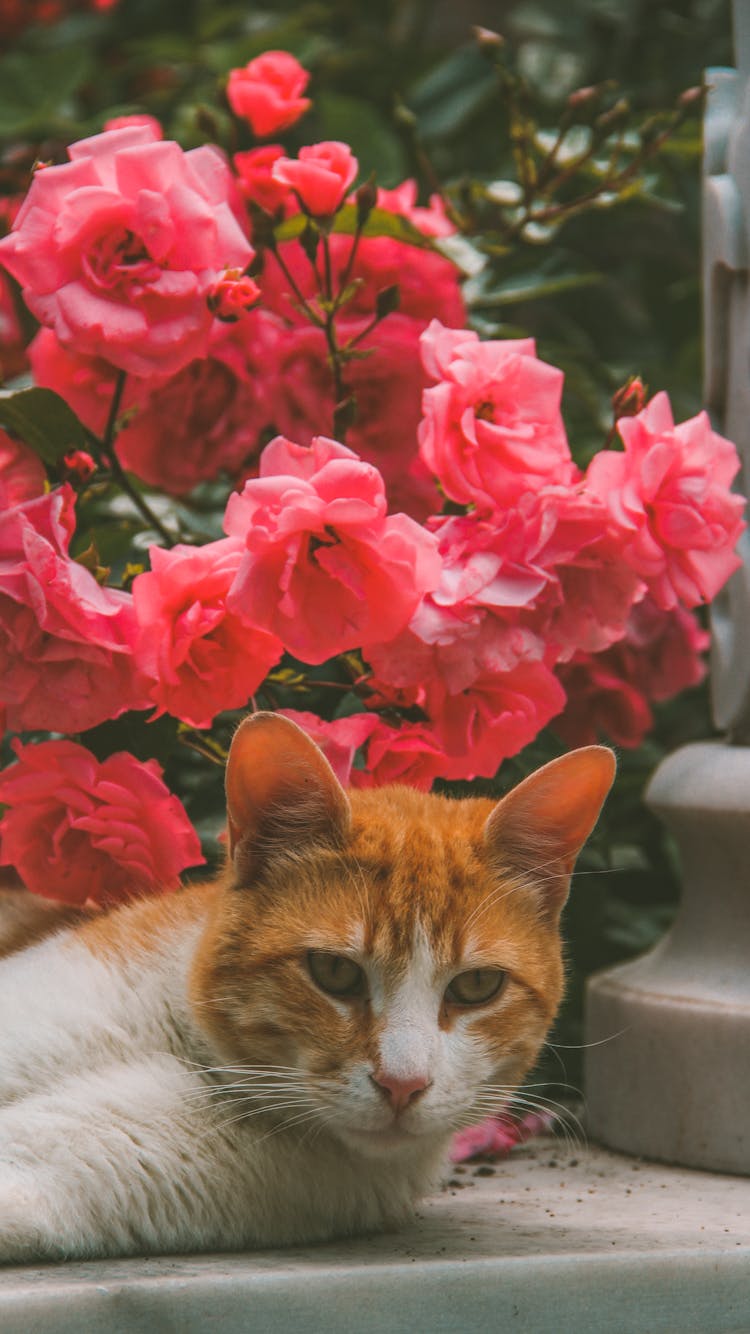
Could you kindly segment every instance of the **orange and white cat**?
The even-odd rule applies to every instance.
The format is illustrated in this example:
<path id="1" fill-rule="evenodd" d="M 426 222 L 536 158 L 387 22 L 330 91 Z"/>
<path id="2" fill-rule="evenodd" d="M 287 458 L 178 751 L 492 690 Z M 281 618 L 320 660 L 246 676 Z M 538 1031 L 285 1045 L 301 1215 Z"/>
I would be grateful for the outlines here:
<path id="1" fill-rule="evenodd" d="M 496 805 L 485 799 L 455 801 L 398 787 L 345 794 L 321 752 L 294 724 L 271 713 L 246 718 L 234 738 L 227 770 L 230 857 L 221 879 L 49 928 L 51 914 L 36 915 L 25 946 L 17 893 L 0 970 L 0 1262 L 282 1245 L 386 1228 L 402 1222 L 439 1174 L 451 1133 L 506 1101 L 534 1061 L 560 1001 L 563 974 L 558 923 L 575 858 L 597 818 L 615 770 L 611 751 L 591 746 L 560 758 L 529 777 Z"/>

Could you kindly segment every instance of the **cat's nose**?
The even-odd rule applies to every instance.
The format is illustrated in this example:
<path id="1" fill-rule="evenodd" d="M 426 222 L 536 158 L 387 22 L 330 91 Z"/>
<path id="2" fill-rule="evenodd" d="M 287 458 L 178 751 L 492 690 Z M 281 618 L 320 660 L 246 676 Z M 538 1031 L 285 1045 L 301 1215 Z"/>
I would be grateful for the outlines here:
<path id="1" fill-rule="evenodd" d="M 374 1084 L 383 1092 L 395 1112 L 400 1112 L 419 1097 L 429 1086 L 432 1082 L 426 1074 L 419 1074 L 408 1077 L 399 1077 L 392 1075 L 385 1071 L 380 1070 L 370 1076 Z"/>

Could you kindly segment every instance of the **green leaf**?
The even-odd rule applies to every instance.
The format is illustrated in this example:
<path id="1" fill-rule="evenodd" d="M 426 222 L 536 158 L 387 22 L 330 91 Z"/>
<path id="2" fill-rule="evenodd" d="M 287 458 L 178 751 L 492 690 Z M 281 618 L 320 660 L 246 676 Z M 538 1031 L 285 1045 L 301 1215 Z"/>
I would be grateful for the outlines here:
<path id="1" fill-rule="evenodd" d="M 361 235 L 365 237 L 385 236 L 424 249 L 434 249 L 432 238 L 422 234 L 407 218 L 376 207 L 371 213 Z M 274 231 L 275 241 L 279 243 L 301 237 L 307 227 L 307 217 L 300 212 L 281 223 Z M 357 229 L 357 210 L 355 205 L 345 204 L 336 215 L 333 224 L 332 231 L 337 234 L 354 235 Z"/>
<path id="2" fill-rule="evenodd" d="M 50 389 L 42 388 L 32 388 L 16 392 L 0 391 L 0 425 L 20 438 L 46 463 L 54 464 L 73 448 L 88 448 L 89 441 L 82 423 L 62 397 Z"/>
<path id="3" fill-rule="evenodd" d="M 493 290 L 473 292 L 467 283 L 466 297 L 470 306 L 485 309 L 500 308 L 520 302 L 526 302 L 554 296 L 568 291 L 596 285 L 603 281 L 604 275 L 597 273 L 572 273 L 546 278 L 542 278 L 535 274 L 519 275 L 497 285 Z"/>
<path id="4" fill-rule="evenodd" d="M 495 73 L 476 45 L 461 48 L 432 70 L 406 93 L 406 103 L 418 118 L 420 135 L 428 140 L 455 135 L 474 114 L 496 95 L 498 85 Z"/>

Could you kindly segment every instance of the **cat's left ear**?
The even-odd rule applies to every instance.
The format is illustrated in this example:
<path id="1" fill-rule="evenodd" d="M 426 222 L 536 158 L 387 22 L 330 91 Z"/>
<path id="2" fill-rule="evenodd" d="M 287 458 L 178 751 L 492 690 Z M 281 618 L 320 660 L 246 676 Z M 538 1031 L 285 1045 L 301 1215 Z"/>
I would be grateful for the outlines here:
<path id="1" fill-rule="evenodd" d="M 305 847 L 313 843 L 340 844 L 348 832 L 351 816 L 348 799 L 325 756 L 301 728 L 284 716 L 262 711 L 243 720 L 232 741 L 226 771 L 227 813 L 230 855 L 241 883 L 248 883 L 277 852 Z"/>
<path id="2" fill-rule="evenodd" d="M 525 779 L 499 802 L 485 824 L 484 838 L 491 860 L 504 870 L 526 872 L 532 881 L 538 873 L 538 883 L 547 908 L 554 914 L 562 908 L 568 893 L 569 879 L 579 852 L 595 825 L 615 775 L 616 765 L 613 751 L 601 746 L 589 746 L 571 752 L 549 763 Z"/>

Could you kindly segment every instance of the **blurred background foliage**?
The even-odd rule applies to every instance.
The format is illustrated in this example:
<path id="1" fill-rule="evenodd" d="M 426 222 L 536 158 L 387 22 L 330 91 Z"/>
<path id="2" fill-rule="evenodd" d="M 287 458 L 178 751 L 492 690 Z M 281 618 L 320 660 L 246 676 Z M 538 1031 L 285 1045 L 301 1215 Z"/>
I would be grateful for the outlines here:
<path id="1" fill-rule="evenodd" d="M 440 185 L 465 236 L 455 254 L 466 269 L 470 321 L 484 337 L 534 335 L 540 355 L 566 370 L 564 407 L 573 451 L 581 464 L 604 442 L 612 422 L 611 395 L 631 374 L 670 394 L 677 419 L 694 414 L 702 405 L 699 267 L 700 100 L 669 119 L 683 91 L 699 83 L 706 66 L 732 63 L 729 0 L 493 0 L 317 0 L 268 0 L 262 5 L 221 0 L 121 0 L 115 4 L 29 0 L 23 5 L 0 1 L 0 193 L 24 193 L 34 161 L 63 161 L 67 143 L 99 130 L 111 115 L 151 112 L 185 148 L 211 140 L 233 151 L 251 146 L 228 114 L 222 91 L 228 71 L 267 49 L 289 49 L 312 73 L 313 110 L 286 138 L 291 147 L 328 138 L 347 140 L 367 173 L 387 187 L 416 175 L 424 198 Z M 668 924 L 677 899 L 678 874 L 670 841 L 642 804 L 643 785 L 663 754 L 712 730 L 703 687 L 657 709 L 657 730 L 642 749 L 622 752 L 619 782 L 598 831 L 580 861 L 567 914 L 569 994 L 545 1068 L 546 1078 L 571 1086 L 579 1081 L 583 978 L 590 972 L 651 945 Z M 592 152 L 562 190 L 563 201 L 599 189 L 589 208 L 563 214 L 559 224 L 516 229 L 519 161 L 518 125 L 526 126 L 538 163 L 556 142 L 558 165 L 584 155 L 596 116 L 612 109 L 618 166 L 627 166 L 667 123 L 674 132 L 619 191 L 604 188 L 613 158 Z M 201 833 L 214 821 L 222 794 L 218 772 L 183 746 L 179 787 Z M 522 755 L 505 764 L 496 782 L 471 785 L 473 791 L 500 792 L 563 747 L 549 731 Z M 123 723 L 110 723 L 85 739 L 95 749 L 110 750 Z M 149 728 L 145 754 L 155 754 L 156 731 L 178 726 L 164 718 Z M 472 24 L 503 35 L 503 46 L 475 40 Z M 604 84 L 597 101 L 576 98 L 577 91 Z M 301 706 L 281 685 L 273 704 Z M 119 743 L 138 754 L 139 740 L 131 731 Z M 165 735 L 164 758 L 173 754 L 172 737 Z"/>

